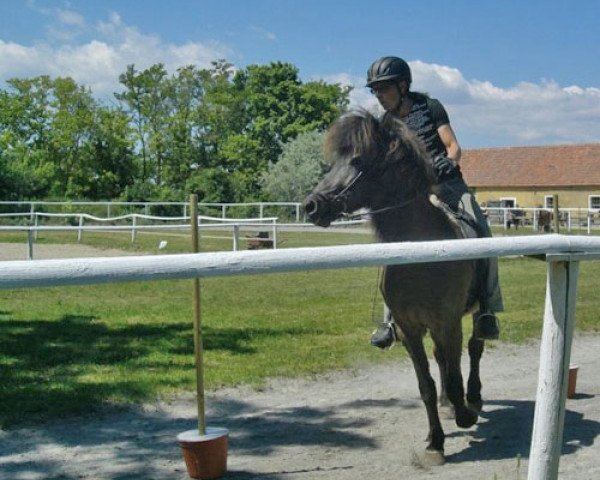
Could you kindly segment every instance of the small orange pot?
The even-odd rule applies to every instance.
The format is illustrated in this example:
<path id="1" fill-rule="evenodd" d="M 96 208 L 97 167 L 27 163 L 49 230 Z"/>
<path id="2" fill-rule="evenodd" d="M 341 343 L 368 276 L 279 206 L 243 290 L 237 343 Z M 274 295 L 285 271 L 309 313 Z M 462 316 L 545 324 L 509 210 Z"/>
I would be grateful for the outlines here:
<path id="1" fill-rule="evenodd" d="M 206 435 L 200 435 L 198 430 L 191 430 L 183 432 L 177 436 L 177 440 L 182 450 L 188 473 L 191 478 L 207 480 L 212 479 L 217 479 L 224 475 L 227 470 L 228 430 L 224 428 L 207 427 L 206 431 Z"/>

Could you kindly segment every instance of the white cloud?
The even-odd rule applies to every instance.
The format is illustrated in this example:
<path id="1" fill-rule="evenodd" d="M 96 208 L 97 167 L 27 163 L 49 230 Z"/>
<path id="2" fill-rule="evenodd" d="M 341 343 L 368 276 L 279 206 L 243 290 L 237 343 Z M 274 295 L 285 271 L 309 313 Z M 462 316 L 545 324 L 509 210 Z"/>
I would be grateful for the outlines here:
<path id="1" fill-rule="evenodd" d="M 277 36 L 272 32 L 265 29 L 261 27 L 254 26 L 250 26 L 251 30 L 253 31 L 261 37 L 270 41 L 277 41 Z"/>
<path id="2" fill-rule="evenodd" d="M 84 27 L 86 24 L 84 17 L 78 13 L 73 11 L 67 10 L 58 10 L 58 19 L 62 24 L 80 27 Z"/>
<path id="3" fill-rule="evenodd" d="M 413 90 L 426 92 L 442 101 L 449 113 L 452 124 L 462 144 L 467 147 L 600 142 L 600 88 L 585 88 L 575 85 L 561 87 L 555 82 L 545 80 L 539 83 L 522 82 L 510 88 L 501 88 L 488 81 L 467 80 L 457 68 L 415 61 L 410 63 L 413 75 Z M 323 78 L 327 81 L 355 86 L 351 96 L 351 106 L 368 108 L 373 112 L 376 101 L 364 86 L 364 78 L 342 74 Z"/>
<path id="4" fill-rule="evenodd" d="M 119 90 L 118 76 L 125 71 L 127 64 L 135 64 L 138 70 L 146 68 L 156 63 L 163 63 L 169 72 L 173 72 L 179 67 L 191 64 L 201 67 L 209 67 L 211 62 L 220 58 L 230 57 L 232 52 L 225 46 L 215 42 L 211 43 L 189 42 L 182 44 L 175 44 L 162 41 L 158 36 L 143 34 L 133 27 L 124 24 L 118 14 L 114 13 L 105 21 L 86 27 L 84 18 L 75 13 L 66 11 L 53 12 L 61 24 L 71 27 L 71 30 L 53 29 L 51 39 L 70 40 L 65 43 L 54 44 L 51 40 L 30 46 L 0 40 L 0 79 L 5 80 L 15 77 L 29 77 L 45 74 L 55 77 L 60 76 L 70 76 L 80 83 L 90 87 L 97 96 L 109 96 L 115 91 Z M 84 42 L 72 42 L 84 26 L 92 38 Z"/>

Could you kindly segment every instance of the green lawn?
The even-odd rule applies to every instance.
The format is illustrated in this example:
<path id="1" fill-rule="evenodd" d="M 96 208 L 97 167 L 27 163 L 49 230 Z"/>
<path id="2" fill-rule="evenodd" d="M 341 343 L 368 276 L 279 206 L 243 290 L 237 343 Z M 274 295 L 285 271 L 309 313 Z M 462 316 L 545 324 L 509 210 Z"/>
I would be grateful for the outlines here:
<path id="1" fill-rule="evenodd" d="M 91 412 L 105 405 L 118 405 L 150 400 L 158 396 L 194 390 L 191 281 L 159 281 L 140 283 L 0 291 L 0 426 L 8 427 L 29 422 Z M 207 389 L 245 383 L 260 386 L 268 377 L 312 375 L 334 368 L 351 368 L 365 363 L 386 361 L 405 355 L 402 347 L 383 353 L 368 345 L 374 319 L 381 316 L 381 301 L 379 296 L 374 306 L 377 268 L 361 268 L 207 279 L 202 281 L 202 303 Z M 502 259 L 500 263 L 501 280 L 507 310 L 501 317 L 503 342 L 522 342 L 540 335 L 546 272 L 545 262 L 529 259 Z M 597 296 L 600 263 L 586 262 L 581 264 L 578 294 L 577 329 L 589 331 L 600 329 L 600 300 Z M 168 253 L 189 251 L 189 237 L 184 235 L 166 236 L 162 233 L 141 235 L 132 247 L 128 235 L 86 234 L 85 242 L 98 246 L 156 252 L 159 239 L 169 239 Z M 372 237 L 364 234 L 315 233 L 305 234 L 281 232 L 280 238 L 284 247 L 369 242 Z M 231 249 L 231 240 L 202 238 L 203 249 Z M 39 238 L 38 242 L 62 242 L 74 239 L 72 234 L 53 234 Z M 24 236 L 13 235 L 12 241 L 24 242 Z M 465 332 L 470 331 L 470 321 L 465 321 Z"/>

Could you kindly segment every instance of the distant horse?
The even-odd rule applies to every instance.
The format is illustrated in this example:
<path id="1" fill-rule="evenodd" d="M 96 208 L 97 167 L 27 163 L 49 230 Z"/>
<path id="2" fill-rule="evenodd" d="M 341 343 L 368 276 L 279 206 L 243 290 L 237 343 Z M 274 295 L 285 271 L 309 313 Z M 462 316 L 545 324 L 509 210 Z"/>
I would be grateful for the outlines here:
<path id="1" fill-rule="evenodd" d="M 390 118 L 382 122 L 363 110 L 344 114 L 330 126 L 325 138 L 325 154 L 332 162 L 332 168 L 302 203 L 309 219 L 317 225 L 326 227 L 343 213 L 351 213 L 363 208 L 368 210 L 379 241 L 386 242 L 434 240 L 462 238 L 461 228 L 435 202 L 435 178 L 429 158 L 418 138 L 399 121 Z M 423 337 L 428 330 L 434 342 L 434 356 L 439 366 L 441 381 L 440 404 L 447 404 L 448 399 L 454 408 L 456 425 L 467 429 L 476 423 L 482 405 L 479 365 L 484 346 L 483 341 L 472 337 L 469 341 L 471 369 L 467 386 L 466 403 L 461 370 L 462 337 L 461 318 L 476 305 L 472 293 L 475 277 L 475 261 L 446 262 L 389 266 L 385 268 L 381 288 L 384 299 L 391 311 L 397 327 L 396 331 L 411 357 L 417 376 L 421 397 L 425 404 L 429 425 L 428 443 L 423 460 L 432 465 L 444 464 L 444 434 L 438 413 L 436 385 L 430 373 Z"/>
<path id="2" fill-rule="evenodd" d="M 537 230 L 539 231 L 550 232 L 551 230 L 553 218 L 553 213 L 547 210 L 539 210 L 537 213 Z"/>

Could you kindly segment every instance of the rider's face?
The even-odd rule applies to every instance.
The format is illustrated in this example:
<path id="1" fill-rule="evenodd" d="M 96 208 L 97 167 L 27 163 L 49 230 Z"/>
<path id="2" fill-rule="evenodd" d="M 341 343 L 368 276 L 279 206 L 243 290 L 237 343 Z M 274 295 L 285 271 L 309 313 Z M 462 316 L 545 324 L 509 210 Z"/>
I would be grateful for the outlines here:
<path id="1" fill-rule="evenodd" d="M 399 107 L 401 99 L 400 90 L 398 84 L 394 82 L 380 82 L 372 86 L 371 91 L 377 98 L 382 107 L 387 111 L 394 111 Z"/>

